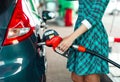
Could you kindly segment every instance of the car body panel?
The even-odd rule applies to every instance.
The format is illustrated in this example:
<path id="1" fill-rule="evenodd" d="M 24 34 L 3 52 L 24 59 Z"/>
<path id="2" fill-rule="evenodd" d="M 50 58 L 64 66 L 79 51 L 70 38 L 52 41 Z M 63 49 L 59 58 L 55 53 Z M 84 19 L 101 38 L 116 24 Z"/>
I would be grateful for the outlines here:
<path id="1" fill-rule="evenodd" d="M 32 43 L 30 39 L 28 39 L 24 41 L 19 43 L 20 44 L 13 45 L 5 46 L 1 49 L 0 60 L 0 61 L 4 63 L 1 63 L 0 68 L 1 68 L 1 72 L 4 72 L 2 73 L 0 73 L 0 74 L 1 78 L 2 76 L 1 74 L 2 74 L 6 75 L 7 73 L 7 76 L 11 75 L 16 74 L 17 70 L 18 72 L 20 71 L 26 67 L 27 67 L 27 66 L 30 62 L 32 60 L 36 57 L 33 57 L 36 55 L 34 55 L 36 52 L 34 47 L 36 46 L 32 46 L 34 45 L 30 43 Z M 10 66 L 14 66 L 16 65 L 20 65 L 16 67 L 14 71 L 13 70 L 12 68 L 15 68 Z M 6 70 L 6 73 L 4 69 L 5 69 L 9 68 L 9 65 L 11 69 Z M 2 70 L 2 68 L 4 68 L 3 71 Z"/>
<path id="2" fill-rule="evenodd" d="M 2 54 L 0 56 L 0 60 L 4 60 L 4 64 L 6 65 L 6 69 L 9 69 L 5 72 L 5 67 L 5 65 L 3 70 L 0 69 L 1 73 L 0 72 L 0 76 L 2 76 L 3 72 L 5 77 L 4 80 L 5 82 L 9 82 L 7 81 L 14 82 L 12 81 L 17 82 L 28 82 L 29 79 L 29 82 L 32 80 L 34 80 L 34 82 L 39 82 L 37 81 L 38 79 L 36 78 L 41 78 L 38 76 L 42 76 L 40 75 L 44 74 L 44 69 L 45 71 L 44 65 L 44 61 L 42 57 L 40 58 L 38 54 L 37 55 L 36 50 L 35 45 L 34 47 L 30 39 L 28 39 L 24 41 L 19 43 L 20 44 L 8 46 L 4 47 L 1 51 Z M 15 54 L 11 53 L 11 51 L 17 51 L 15 52 L 13 53 Z M 14 81 L 15 79 L 19 81 Z M 35 54 L 36 52 L 36 56 Z M 27 52 L 28 51 L 30 52 Z M 15 67 L 12 67 L 13 66 Z M 30 78 L 27 78 L 28 77 Z"/>

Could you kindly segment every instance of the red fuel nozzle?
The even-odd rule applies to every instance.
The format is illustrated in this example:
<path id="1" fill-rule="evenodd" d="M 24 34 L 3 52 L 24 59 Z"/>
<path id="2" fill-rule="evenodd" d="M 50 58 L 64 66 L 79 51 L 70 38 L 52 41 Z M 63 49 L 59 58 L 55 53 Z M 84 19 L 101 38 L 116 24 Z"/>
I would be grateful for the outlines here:
<path id="1" fill-rule="evenodd" d="M 62 40 L 62 38 L 58 36 L 53 36 L 55 37 L 50 38 L 52 39 L 46 40 L 46 45 L 53 48 L 54 51 L 55 49 L 58 45 L 59 45 Z"/>

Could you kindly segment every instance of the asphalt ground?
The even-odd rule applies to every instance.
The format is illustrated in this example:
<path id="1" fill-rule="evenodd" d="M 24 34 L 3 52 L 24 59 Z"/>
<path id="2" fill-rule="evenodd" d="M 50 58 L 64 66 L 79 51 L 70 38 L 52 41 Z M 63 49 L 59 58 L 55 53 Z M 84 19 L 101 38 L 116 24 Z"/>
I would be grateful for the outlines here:
<path id="1" fill-rule="evenodd" d="M 48 66 L 47 69 L 46 76 L 47 74 L 47 82 L 72 82 L 70 73 L 66 68 L 67 59 L 59 55 L 52 50 L 52 48 L 48 47 L 46 47 L 46 55 L 48 64 L 46 65 Z M 103 23 L 106 29 L 109 36 L 118 37 L 120 37 L 120 15 L 118 16 L 112 16 L 105 14 L 103 18 Z M 73 32 L 73 26 L 69 27 L 62 26 L 58 26 L 54 20 L 54 22 L 52 21 L 53 22 L 48 22 L 48 29 L 53 29 L 57 31 L 61 37 L 67 36 L 68 35 Z M 110 43 L 110 45 L 112 48 L 112 52 L 119 53 L 120 53 L 120 43 Z M 101 81 L 104 82 L 110 82 L 108 81 Z"/>

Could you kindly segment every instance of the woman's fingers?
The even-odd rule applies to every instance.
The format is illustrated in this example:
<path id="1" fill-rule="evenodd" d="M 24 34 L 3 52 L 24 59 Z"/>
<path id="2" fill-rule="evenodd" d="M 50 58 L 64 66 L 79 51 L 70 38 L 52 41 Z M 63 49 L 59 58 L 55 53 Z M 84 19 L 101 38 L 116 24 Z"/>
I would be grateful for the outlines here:
<path id="1" fill-rule="evenodd" d="M 63 52 L 67 51 L 68 49 L 72 44 L 74 40 L 69 36 L 68 36 L 64 38 L 63 38 L 62 42 L 58 45 L 58 49 L 62 51 Z"/>
<path id="2" fill-rule="evenodd" d="M 69 44 L 65 43 L 61 43 L 58 47 L 58 49 L 62 51 L 63 52 L 67 51 L 69 47 Z"/>

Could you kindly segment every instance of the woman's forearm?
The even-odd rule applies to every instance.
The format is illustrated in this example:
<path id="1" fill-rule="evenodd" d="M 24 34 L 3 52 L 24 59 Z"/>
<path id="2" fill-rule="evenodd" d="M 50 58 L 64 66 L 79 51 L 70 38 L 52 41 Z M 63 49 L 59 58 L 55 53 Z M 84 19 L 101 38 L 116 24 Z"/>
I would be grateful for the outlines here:
<path id="1" fill-rule="evenodd" d="M 70 35 L 73 40 L 74 38 L 74 40 L 81 35 L 89 29 L 83 24 L 81 24 L 81 26 L 75 31 Z"/>
<path id="2" fill-rule="evenodd" d="M 64 52 L 67 50 L 69 50 L 67 49 L 71 46 L 75 39 L 81 35 L 89 29 L 83 24 L 79 27 L 79 28 L 70 35 L 64 38 L 63 39 L 61 43 L 59 44 L 57 48 Z"/>

